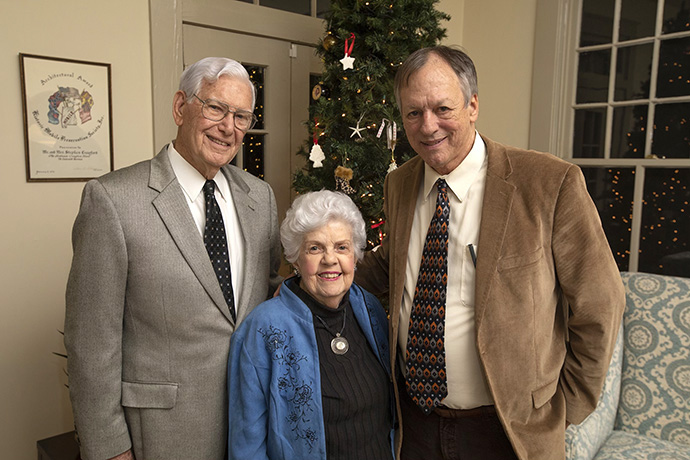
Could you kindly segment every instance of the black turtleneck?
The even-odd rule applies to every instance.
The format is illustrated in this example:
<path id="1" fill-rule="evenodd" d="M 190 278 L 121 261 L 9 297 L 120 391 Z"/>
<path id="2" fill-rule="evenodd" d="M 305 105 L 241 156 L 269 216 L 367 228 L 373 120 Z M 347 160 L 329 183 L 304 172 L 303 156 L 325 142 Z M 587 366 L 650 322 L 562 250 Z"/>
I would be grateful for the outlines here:
<path id="1" fill-rule="evenodd" d="M 319 354 L 322 402 L 328 460 L 359 460 L 363 459 L 392 460 L 390 433 L 392 425 L 390 403 L 390 381 L 383 367 L 376 357 L 355 317 L 346 293 L 337 309 L 326 307 L 318 302 L 299 286 L 299 277 L 293 283 L 289 283 L 290 288 L 308 307 L 314 316 L 314 325 Z M 331 340 L 342 330 L 341 336 L 347 339 L 349 346 L 348 352 L 337 356 L 331 349 Z"/>

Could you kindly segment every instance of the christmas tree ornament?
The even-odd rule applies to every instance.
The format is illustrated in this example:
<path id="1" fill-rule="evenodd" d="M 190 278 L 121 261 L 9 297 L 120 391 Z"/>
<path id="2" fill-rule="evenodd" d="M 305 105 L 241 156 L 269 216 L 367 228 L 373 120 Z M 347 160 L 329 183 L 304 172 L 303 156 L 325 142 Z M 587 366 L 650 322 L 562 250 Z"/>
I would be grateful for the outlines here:
<path id="1" fill-rule="evenodd" d="M 321 97 L 328 98 L 329 96 L 329 89 L 320 81 L 319 83 L 315 85 L 312 89 L 311 96 L 314 101 L 318 101 Z"/>
<path id="2" fill-rule="evenodd" d="M 356 127 L 349 127 L 353 132 L 350 137 L 352 138 L 356 134 L 361 140 L 362 136 L 360 132 L 365 130 L 367 128 L 361 128 L 360 125 L 361 122 L 364 114 L 362 114 L 359 119 L 357 123 Z"/>
<path id="3" fill-rule="evenodd" d="M 313 100 L 315 101 L 319 99 L 323 93 L 323 90 L 321 85 L 320 84 L 316 84 L 312 89 L 311 95 Z"/>
<path id="4" fill-rule="evenodd" d="M 325 155 L 321 147 L 318 143 L 318 140 L 315 136 L 314 143 L 311 149 L 309 158 L 313 163 L 313 168 L 319 168 L 323 167 L 323 160 L 325 159 Z"/>
<path id="5" fill-rule="evenodd" d="M 387 171 L 389 173 L 396 169 L 397 169 L 397 165 L 394 153 L 397 141 L 397 125 L 395 121 L 391 121 L 385 118 L 381 121 L 381 125 L 377 133 L 377 138 L 380 138 L 385 127 L 386 128 L 387 148 L 391 150 L 391 162 Z"/>
<path id="6" fill-rule="evenodd" d="M 333 36 L 330 31 L 329 31 L 327 35 L 323 38 L 322 45 L 325 50 L 328 51 L 336 44 L 336 40 Z"/>
<path id="7" fill-rule="evenodd" d="M 344 50 L 345 56 L 340 61 L 343 66 L 343 70 L 353 69 L 353 64 L 356 58 L 352 58 L 351 55 L 353 48 L 355 40 L 355 34 L 351 32 L 349 39 L 345 39 L 345 52 Z"/>
<path id="8" fill-rule="evenodd" d="M 336 190 L 342 191 L 347 194 L 353 194 L 356 190 L 352 188 L 349 181 L 353 178 L 353 170 L 349 168 L 342 166 L 338 166 L 335 171 Z"/>
<path id="9" fill-rule="evenodd" d="M 397 124 L 395 121 L 391 121 L 386 118 L 383 118 L 379 129 L 377 133 L 377 138 L 380 138 L 385 127 L 386 128 L 387 142 L 387 148 L 393 150 L 394 152 L 397 140 Z"/>
<path id="10" fill-rule="evenodd" d="M 313 162 L 313 168 L 318 168 L 323 167 L 323 160 L 325 159 L 325 155 L 321 147 L 318 143 L 318 140 L 320 133 L 319 123 L 317 119 L 314 120 L 313 139 L 313 144 L 310 153 L 309 160 Z"/>

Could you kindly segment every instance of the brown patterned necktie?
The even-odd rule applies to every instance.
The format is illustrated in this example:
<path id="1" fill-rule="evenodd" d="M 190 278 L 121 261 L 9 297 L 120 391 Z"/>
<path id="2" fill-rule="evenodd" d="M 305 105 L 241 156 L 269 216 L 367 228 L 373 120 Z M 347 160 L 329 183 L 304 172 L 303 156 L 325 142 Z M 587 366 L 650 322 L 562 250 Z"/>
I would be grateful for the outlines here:
<path id="1" fill-rule="evenodd" d="M 447 282 L 448 236 L 448 228 L 450 212 L 447 190 L 447 182 L 443 179 L 439 179 L 436 183 L 438 191 L 435 213 L 430 223 L 425 242 L 410 317 L 406 354 L 407 390 L 411 397 L 427 416 L 448 395 L 446 375 L 444 337 Z"/>
<path id="2" fill-rule="evenodd" d="M 230 266 L 229 261 L 226 232 L 220 208 L 214 195 L 216 183 L 211 180 L 207 180 L 203 188 L 205 200 L 206 214 L 206 221 L 204 233 L 204 242 L 222 291 L 234 321 L 235 317 L 235 309 Z"/>

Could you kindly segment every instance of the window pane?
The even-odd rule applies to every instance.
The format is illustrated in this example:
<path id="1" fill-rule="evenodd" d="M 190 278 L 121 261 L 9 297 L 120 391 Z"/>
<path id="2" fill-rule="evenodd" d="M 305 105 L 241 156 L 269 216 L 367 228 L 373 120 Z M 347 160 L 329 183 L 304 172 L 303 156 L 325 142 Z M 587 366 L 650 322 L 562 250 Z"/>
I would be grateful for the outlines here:
<path id="1" fill-rule="evenodd" d="M 611 50 L 600 50 L 600 51 L 586 52 L 581 53 L 579 58 L 577 92 L 576 103 L 599 102 L 607 102 L 608 96 Z"/>
<path id="2" fill-rule="evenodd" d="M 612 42 L 614 7 L 614 0 L 583 0 L 581 29 L 580 34 L 580 46 L 587 46 L 608 43 Z"/>
<path id="3" fill-rule="evenodd" d="M 690 158 L 690 103 L 677 103 L 675 104 L 661 104 L 656 106 L 654 122 L 654 128 L 652 148 L 652 153 L 658 157 L 665 158 Z"/>
<path id="4" fill-rule="evenodd" d="M 640 248 L 639 271 L 672 275 L 690 277 L 690 210 L 689 206 L 690 194 L 688 187 L 690 183 L 690 169 L 673 169 L 651 168 L 646 170 L 645 177 Z"/>
<path id="5" fill-rule="evenodd" d="M 311 0 L 260 0 L 259 5 L 304 15 L 311 15 Z"/>
<path id="6" fill-rule="evenodd" d="M 650 76 L 652 59 L 653 43 L 642 45 L 626 47 L 618 49 L 616 68 L 614 100 L 619 101 L 626 100 L 645 99 L 649 97 Z"/>
<path id="7" fill-rule="evenodd" d="M 244 136 L 243 147 L 243 164 L 244 170 L 259 178 L 264 179 L 264 146 L 265 134 L 254 135 L 252 134 L 247 134 Z"/>
<path id="8" fill-rule="evenodd" d="M 663 33 L 669 33 L 690 30 L 690 3 L 686 0 L 665 0 L 664 7 L 664 12 Z"/>
<path id="9" fill-rule="evenodd" d="M 657 97 L 666 97 L 690 95 L 690 37 L 668 40 L 661 41 L 659 59 L 657 87 Z"/>
<path id="10" fill-rule="evenodd" d="M 587 167 L 582 169 L 587 183 L 588 190 L 597 208 L 614 257 L 620 270 L 628 270 L 631 229 L 634 182 L 634 168 Z"/>
<path id="11" fill-rule="evenodd" d="M 573 157 L 578 158 L 604 158 L 604 149 L 606 118 L 606 108 L 599 109 L 580 109 L 575 111 L 575 119 L 573 149 Z"/>
<path id="12" fill-rule="evenodd" d="M 331 1 L 329 0 L 317 0 L 317 11 L 316 16 L 319 18 L 325 18 L 326 14 L 330 12 L 331 6 Z"/>
<path id="13" fill-rule="evenodd" d="M 619 32 L 619 41 L 622 41 L 645 37 L 654 36 L 655 28 L 657 5 L 657 0 L 622 0 L 621 13 Z"/>
<path id="14" fill-rule="evenodd" d="M 610 158 L 644 158 L 645 138 L 647 119 L 647 105 L 639 105 L 637 106 L 620 107 L 614 108 Z"/>
<path id="15" fill-rule="evenodd" d="M 264 129 L 264 113 L 265 109 L 264 104 L 264 93 L 265 67 L 244 65 L 248 73 L 250 78 L 254 84 L 257 92 L 254 113 L 257 118 L 257 123 L 253 129 Z"/>

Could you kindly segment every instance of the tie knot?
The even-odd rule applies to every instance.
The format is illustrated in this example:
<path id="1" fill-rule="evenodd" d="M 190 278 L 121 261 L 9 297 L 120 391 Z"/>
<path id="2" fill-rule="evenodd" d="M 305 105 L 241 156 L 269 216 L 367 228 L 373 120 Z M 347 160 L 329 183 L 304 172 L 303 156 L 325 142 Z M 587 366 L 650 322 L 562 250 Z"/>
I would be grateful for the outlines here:
<path id="1" fill-rule="evenodd" d="M 214 194 L 216 183 L 212 180 L 207 180 L 204 185 L 203 189 L 204 191 L 205 197 L 213 196 Z"/>
<path id="2" fill-rule="evenodd" d="M 436 183 L 438 192 L 441 193 L 447 193 L 447 183 L 444 178 L 439 178 Z"/>

